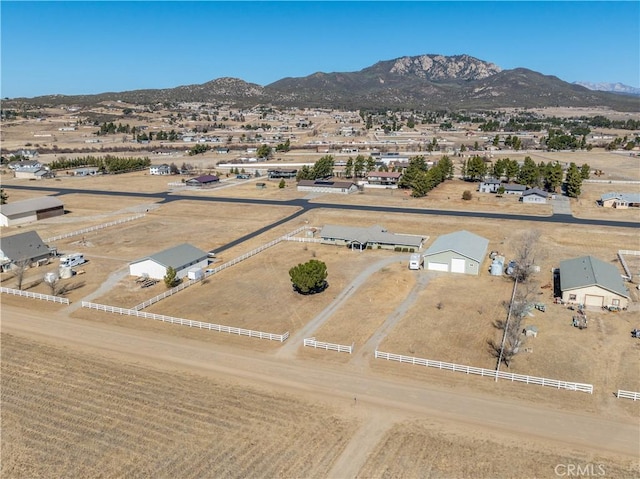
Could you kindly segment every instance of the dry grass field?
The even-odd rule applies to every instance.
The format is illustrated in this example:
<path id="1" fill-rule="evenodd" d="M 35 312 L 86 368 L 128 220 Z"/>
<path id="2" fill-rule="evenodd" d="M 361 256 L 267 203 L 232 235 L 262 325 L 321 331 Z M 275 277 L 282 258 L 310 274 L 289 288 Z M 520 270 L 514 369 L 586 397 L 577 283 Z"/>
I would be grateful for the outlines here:
<path id="1" fill-rule="evenodd" d="M 191 375 L 159 371 L 80 352 L 54 347 L 15 336 L 2 334 L 2 459 L 1 474 L 3 478 L 68 477 L 96 478 L 101 477 L 210 478 L 235 477 L 326 477 L 334 461 L 344 448 L 357 421 L 328 406 L 300 400 L 285 394 L 275 394 Z"/>

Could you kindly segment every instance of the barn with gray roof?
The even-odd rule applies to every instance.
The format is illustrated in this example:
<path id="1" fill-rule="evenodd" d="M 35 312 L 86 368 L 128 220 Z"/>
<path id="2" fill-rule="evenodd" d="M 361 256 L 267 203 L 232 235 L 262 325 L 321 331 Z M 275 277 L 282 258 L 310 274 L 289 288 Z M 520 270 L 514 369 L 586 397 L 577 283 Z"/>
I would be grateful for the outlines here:
<path id="1" fill-rule="evenodd" d="M 481 266 L 484 261 L 489 241 L 480 236 L 464 230 L 443 235 L 437 238 L 427 250 L 423 253 L 425 269 L 437 271 L 478 275 L 480 271 Z"/>
<path id="2" fill-rule="evenodd" d="M 586 307 L 599 308 L 612 306 L 620 308 L 626 308 L 630 297 L 628 289 L 624 285 L 621 273 L 615 265 L 603 261 L 592 256 L 585 256 L 567 260 L 560 261 L 560 288 L 564 302 L 572 304 L 581 304 Z"/>
<path id="3" fill-rule="evenodd" d="M 8 203 L 0 206 L 0 226 L 13 226 L 62 215 L 64 214 L 64 207 L 62 201 L 55 197 L 51 196 L 44 196 L 25 200 Z"/>
<path id="4" fill-rule="evenodd" d="M 134 276 L 145 277 L 162 280 L 166 274 L 168 267 L 175 268 L 178 279 L 187 276 L 189 269 L 196 268 L 204 268 L 208 265 L 207 253 L 188 243 L 183 243 L 135 261 L 129 264 L 130 274 Z"/>

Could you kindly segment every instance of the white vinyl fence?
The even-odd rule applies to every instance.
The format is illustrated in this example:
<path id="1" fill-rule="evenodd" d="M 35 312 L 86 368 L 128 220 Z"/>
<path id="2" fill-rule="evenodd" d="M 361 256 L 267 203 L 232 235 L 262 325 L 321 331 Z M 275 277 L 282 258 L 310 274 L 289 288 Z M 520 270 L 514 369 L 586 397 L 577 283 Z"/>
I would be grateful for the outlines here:
<path id="1" fill-rule="evenodd" d="M 635 256 L 640 256 L 640 251 L 632 250 L 619 250 L 617 254 L 620 261 L 622 265 L 628 279 L 633 281 L 633 275 L 628 266 L 624 257 L 624 255 Z"/>
<path id="2" fill-rule="evenodd" d="M 289 337 L 289 332 L 282 334 L 275 334 L 226 326 L 203 322 L 138 311 L 130 309 L 116 307 L 82 301 L 82 308 L 93 309 L 106 312 L 138 317 L 196 328 L 232 334 L 237 335 L 283 342 Z"/>
<path id="3" fill-rule="evenodd" d="M 631 399 L 635 401 L 640 399 L 640 392 L 628 391 L 622 390 L 618 390 L 617 394 L 616 395 L 617 398 L 622 398 Z"/>
<path id="4" fill-rule="evenodd" d="M 328 350 L 332 350 L 340 352 L 344 352 L 352 354 L 354 347 L 354 342 L 349 346 L 341 345 L 332 343 L 322 342 L 316 341 L 315 338 L 305 338 L 303 341 L 304 346 L 323 349 Z"/>
<path id="5" fill-rule="evenodd" d="M 203 278 L 184 281 L 179 285 L 133 307 L 134 310 L 140 311 L 174 294 L 183 290 L 188 287 L 200 282 L 204 279 L 221 271 L 227 268 L 237 264 L 269 248 L 306 229 L 307 227 L 303 226 L 283 236 L 261 246 L 230 261 L 210 270 L 204 274 Z"/>
<path id="6" fill-rule="evenodd" d="M 57 240 L 80 235 L 113 226 L 132 221 L 145 217 L 145 214 L 140 214 L 131 217 L 118 220 L 107 223 L 102 224 L 72 232 L 60 235 L 45 239 L 44 243 L 52 242 Z"/>
<path id="7" fill-rule="evenodd" d="M 69 299 L 56 296 L 30 292 L 21 290 L 3 287 L 0 287 L 0 293 L 4 293 L 14 295 L 47 301 L 52 302 L 63 304 L 70 304 Z"/>
<path id="8" fill-rule="evenodd" d="M 470 374 L 485 376 L 493 378 L 499 378 L 514 381 L 574 391 L 593 393 L 593 385 L 589 384 L 569 382 L 523 375 L 468 366 L 401 355 L 383 352 L 375 350 L 375 358 L 384 359 L 406 363 Z"/>

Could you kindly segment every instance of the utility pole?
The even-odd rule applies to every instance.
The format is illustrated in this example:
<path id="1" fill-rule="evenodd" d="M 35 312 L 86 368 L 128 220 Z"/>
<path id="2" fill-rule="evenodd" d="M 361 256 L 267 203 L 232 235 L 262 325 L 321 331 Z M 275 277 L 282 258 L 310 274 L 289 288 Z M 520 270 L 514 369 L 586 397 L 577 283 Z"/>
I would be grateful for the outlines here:
<path id="1" fill-rule="evenodd" d="M 503 334 L 499 356 L 497 363 L 495 381 L 498 382 L 498 375 L 503 355 L 504 347 L 510 319 L 514 300 L 518 283 L 518 279 L 516 275 L 513 290 L 506 321 Z"/>

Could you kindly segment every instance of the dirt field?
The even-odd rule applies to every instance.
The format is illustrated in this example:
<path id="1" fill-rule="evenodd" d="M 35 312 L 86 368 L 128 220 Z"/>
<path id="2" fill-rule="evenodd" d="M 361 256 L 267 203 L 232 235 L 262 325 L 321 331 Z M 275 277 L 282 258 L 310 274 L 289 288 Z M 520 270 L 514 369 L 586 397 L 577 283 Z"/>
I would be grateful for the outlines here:
<path id="1" fill-rule="evenodd" d="M 49 346 L 14 336 L 2 335 L 2 478 L 45 477 L 179 477 L 183 478 L 256 477 L 326 477 L 331 465 L 344 448 L 357 422 L 334 408 L 311 403 L 283 394 L 276 395 L 219 381 L 204 380 L 196 375 L 169 373 Z"/>

